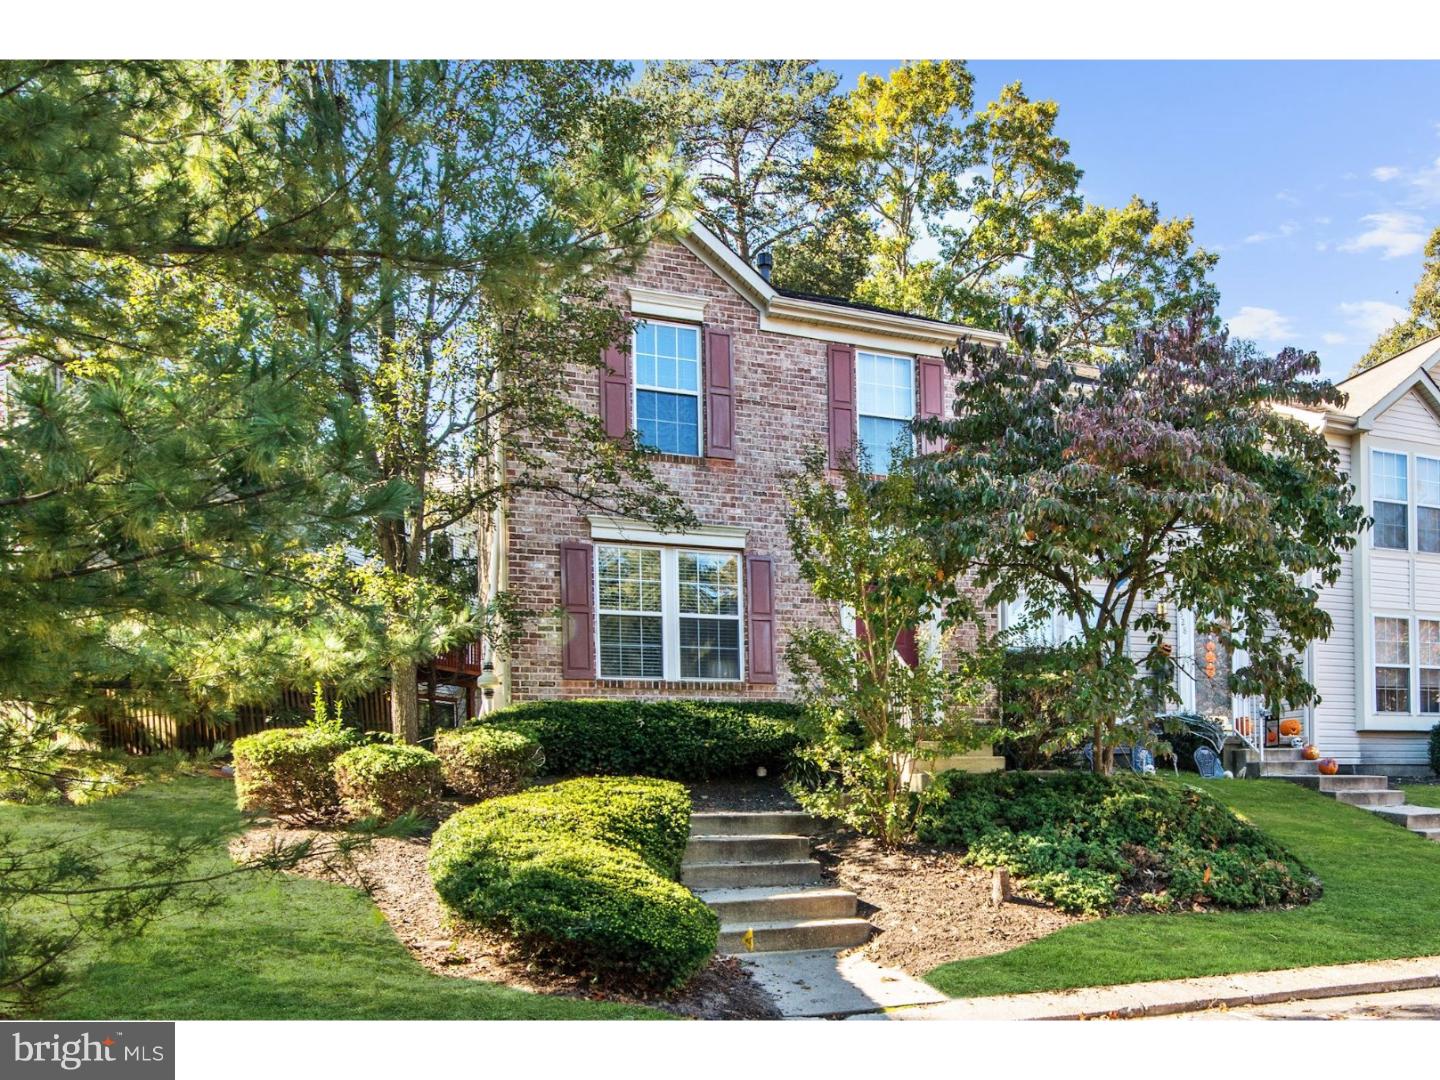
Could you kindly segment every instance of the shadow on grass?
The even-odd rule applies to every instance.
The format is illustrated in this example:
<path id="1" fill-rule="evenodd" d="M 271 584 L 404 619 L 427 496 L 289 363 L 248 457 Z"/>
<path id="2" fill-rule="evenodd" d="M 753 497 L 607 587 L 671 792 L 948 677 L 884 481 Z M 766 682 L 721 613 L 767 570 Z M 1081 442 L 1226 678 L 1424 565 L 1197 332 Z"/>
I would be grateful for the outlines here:
<path id="1" fill-rule="evenodd" d="M 1276 911 L 1121 916 L 1078 924 L 1006 953 L 945 964 L 929 973 L 926 980 L 953 997 L 967 997 L 1440 954 L 1440 845 L 1412 834 L 1366 810 L 1343 804 L 1284 781 L 1204 781 L 1192 779 L 1290 850 L 1322 879 L 1325 894 L 1311 905 Z"/>

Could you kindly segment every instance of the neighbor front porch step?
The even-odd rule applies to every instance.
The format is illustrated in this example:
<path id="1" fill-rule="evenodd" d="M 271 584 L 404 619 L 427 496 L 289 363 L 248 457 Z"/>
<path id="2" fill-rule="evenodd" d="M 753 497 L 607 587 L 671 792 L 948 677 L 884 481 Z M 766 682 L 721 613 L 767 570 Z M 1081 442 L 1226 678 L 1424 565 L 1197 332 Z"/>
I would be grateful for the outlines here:
<path id="1" fill-rule="evenodd" d="M 858 902 L 856 895 L 848 889 L 825 887 L 760 886 L 747 888 L 704 890 L 696 893 L 718 916 L 722 924 L 749 923 L 775 923 L 793 920 L 848 918 L 855 916 Z"/>
<path id="2" fill-rule="evenodd" d="M 811 884 L 820 880 L 820 866 L 815 860 L 807 858 L 799 860 L 739 862 L 735 861 L 693 862 L 682 866 L 681 882 L 693 890 L 737 888 L 768 885 L 790 885 Z"/>
<path id="3" fill-rule="evenodd" d="M 1371 811 L 1401 826 L 1416 832 L 1428 832 L 1432 830 L 1440 830 L 1440 810 L 1403 803 L 1398 805 L 1369 807 Z"/>
<path id="4" fill-rule="evenodd" d="M 743 954 L 748 951 L 766 952 L 848 948 L 862 944 L 869 939 L 873 927 L 867 920 L 855 917 L 747 923 L 722 923 L 716 950 L 722 952 Z M 754 933 L 748 949 L 745 940 L 746 933 Z"/>
<path id="5" fill-rule="evenodd" d="M 1268 756 L 1261 767 L 1261 778 L 1289 778 L 1295 776 L 1318 776 L 1318 762 L 1300 759 L 1292 760 L 1272 760 Z"/>
<path id="6" fill-rule="evenodd" d="M 1412 831 L 1428 840 L 1436 842 L 1440 842 L 1440 828 L 1417 828 Z"/>
<path id="7" fill-rule="evenodd" d="M 762 860 L 779 861 L 799 860 L 809 856 L 811 845 L 808 836 L 788 834 L 741 834 L 731 835 L 714 834 L 690 837 L 683 857 L 686 863 L 751 862 Z"/>
<path id="8" fill-rule="evenodd" d="M 794 835 L 809 836 L 818 829 L 818 821 L 813 815 L 800 811 L 773 811 L 751 812 L 723 811 L 703 811 L 691 813 L 691 838 L 714 835 Z"/>
<path id="9" fill-rule="evenodd" d="M 1403 804 L 1405 800 L 1404 792 L 1384 789 L 1365 790 L 1340 790 L 1325 792 L 1331 795 L 1338 801 L 1351 805 L 1369 808 L 1385 807 Z"/>

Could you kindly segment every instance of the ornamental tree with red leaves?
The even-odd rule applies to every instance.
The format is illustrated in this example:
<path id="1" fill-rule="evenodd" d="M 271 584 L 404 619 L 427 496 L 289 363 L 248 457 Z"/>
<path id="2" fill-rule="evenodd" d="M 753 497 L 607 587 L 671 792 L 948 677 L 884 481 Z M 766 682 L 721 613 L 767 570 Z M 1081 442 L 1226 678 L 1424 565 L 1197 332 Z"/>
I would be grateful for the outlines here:
<path id="1" fill-rule="evenodd" d="M 1117 724 L 1172 701 L 1176 658 L 1163 645 L 1175 611 L 1193 611 L 1197 632 L 1214 632 L 1226 646 L 1248 650 L 1250 662 L 1231 674 L 1231 690 L 1297 706 L 1316 700 L 1316 689 L 1305 679 L 1303 657 L 1308 642 L 1328 636 L 1332 620 L 1317 604 L 1320 587 L 1337 581 L 1343 552 L 1354 546 L 1366 520 L 1325 436 L 1295 410 L 1340 404 L 1344 396 L 1318 376 L 1317 356 L 1290 348 L 1268 357 L 1214 329 L 1213 312 L 1198 308 L 1184 322 L 1137 335 L 1127 350 L 1097 369 L 1060 363 L 1037 333 L 1018 325 L 1009 349 L 961 339 L 945 360 L 960 380 L 951 416 L 915 423 L 919 434 L 943 440 L 946 450 L 913 460 L 925 510 L 921 526 L 950 573 L 970 573 L 991 604 L 1025 595 L 1034 610 L 1064 612 L 1080 629 L 1067 647 L 1074 684 L 1070 717 L 1094 742 L 1096 771 L 1111 770 L 1114 744 L 1135 738 L 1133 731 L 1117 736 Z"/>

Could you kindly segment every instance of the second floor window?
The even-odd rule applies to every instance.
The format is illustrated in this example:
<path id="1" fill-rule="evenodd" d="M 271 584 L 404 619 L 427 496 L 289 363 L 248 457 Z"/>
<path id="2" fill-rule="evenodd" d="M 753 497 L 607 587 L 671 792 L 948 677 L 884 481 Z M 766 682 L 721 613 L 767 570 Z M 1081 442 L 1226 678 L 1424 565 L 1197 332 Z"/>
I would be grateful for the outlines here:
<path id="1" fill-rule="evenodd" d="M 857 396 L 859 441 L 871 471 L 878 474 L 888 473 L 893 453 L 908 454 L 912 448 L 911 424 L 915 411 L 914 363 L 912 359 L 857 351 Z"/>
<path id="2" fill-rule="evenodd" d="M 645 322 L 636 327 L 634 344 L 635 424 L 643 445 L 665 453 L 692 456 L 700 455 L 700 376 L 699 329 L 693 326 Z"/>
<path id="3" fill-rule="evenodd" d="M 1416 486 L 1416 537 L 1417 551 L 1440 554 L 1440 460 L 1418 456 L 1415 456 Z"/>
<path id="4" fill-rule="evenodd" d="M 1408 531 L 1409 491 L 1407 454 L 1382 451 L 1374 451 L 1372 458 L 1374 545 L 1380 548 L 1409 550 Z"/>

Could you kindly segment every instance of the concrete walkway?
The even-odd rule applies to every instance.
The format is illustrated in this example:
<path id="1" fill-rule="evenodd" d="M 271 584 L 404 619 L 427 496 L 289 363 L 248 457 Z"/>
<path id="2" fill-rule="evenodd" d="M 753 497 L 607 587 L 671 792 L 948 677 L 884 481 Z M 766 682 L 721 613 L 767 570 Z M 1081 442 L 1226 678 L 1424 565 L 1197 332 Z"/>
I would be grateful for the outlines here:
<path id="1" fill-rule="evenodd" d="M 880 1013 L 884 1010 L 946 1002 L 945 996 L 925 983 L 901 971 L 877 965 L 857 953 L 839 958 L 835 950 L 752 952 L 738 957 L 755 980 L 772 998 L 785 1019 L 840 1018 L 862 1013 Z"/>
<path id="2" fill-rule="evenodd" d="M 896 1008 L 851 1019 L 924 1020 L 1012 1020 L 1122 1018 L 1169 1015 L 1219 1008 L 1235 1008 L 1279 1002 L 1349 997 L 1387 992 L 1440 988 L 1440 957 L 1417 958 L 1132 984 L 1065 991 L 950 1000 L 938 1004 Z"/>

